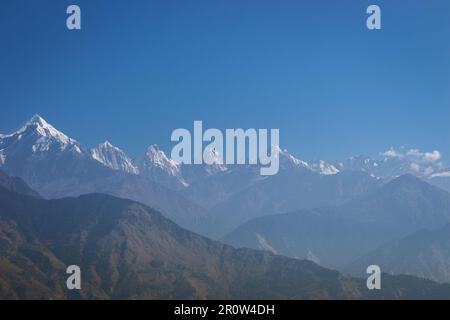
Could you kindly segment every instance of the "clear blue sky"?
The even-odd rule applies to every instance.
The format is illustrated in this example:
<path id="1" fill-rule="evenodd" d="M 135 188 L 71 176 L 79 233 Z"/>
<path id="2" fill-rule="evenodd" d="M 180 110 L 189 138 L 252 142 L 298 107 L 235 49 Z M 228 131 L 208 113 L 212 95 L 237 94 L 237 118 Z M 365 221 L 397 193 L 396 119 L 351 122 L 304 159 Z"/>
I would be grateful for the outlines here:
<path id="1" fill-rule="evenodd" d="M 133 156 L 139 156 L 150 143 L 157 143 L 167 150 L 171 148 L 170 135 L 173 129 L 181 127 L 191 128 L 194 120 L 203 120 L 206 127 L 227 128 L 280 128 L 281 145 L 301 158 L 334 160 L 358 154 L 375 154 L 392 146 L 406 145 L 426 150 L 439 149 L 446 155 L 450 154 L 449 132 L 450 122 L 450 0 L 369 1 L 349 0 L 280 1 L 252 0 L 135 1 L 115 0 L 2 0 L 0 4 L 0 132 L 9 132 L 37 112 L 60 129 L 88 147 L 108 139 Z M 375 32 L 365 29 L 366 9 L 369 4 L 381 5 L 383 29 Z M 67 31 L 65 24 L 68 4 L 78 4 L 82 11 L 82 31 Z"/>

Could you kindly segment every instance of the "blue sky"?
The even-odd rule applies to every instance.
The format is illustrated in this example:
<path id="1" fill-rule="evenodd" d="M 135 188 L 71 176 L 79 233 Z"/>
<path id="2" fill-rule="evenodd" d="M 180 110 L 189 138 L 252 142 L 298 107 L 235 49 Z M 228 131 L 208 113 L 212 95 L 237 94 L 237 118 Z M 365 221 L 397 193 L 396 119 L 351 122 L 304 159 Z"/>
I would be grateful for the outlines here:
<path id="1" fill-rule="evenodd" d="M 169 151 L 171 147 L 170 134 L 176 127 L 192 128 L 193 120 L 203 120 L 205 127 L 226 128 L 279 128 L 281 145 L 301 158 L 335 160 L 358 154 L 372 154 L 403 145 L 450 154 L 449 134 L 450 112 L 450 4 L 448 0 L 361 1 L 357 0 L 323 1 L 210 0 L 206 1 L 44 0 L 2 0 L 0 7 L 0 133 L 12 130 L 37 112 L 58 128 L 87 146 L 92 146 L 107 139 L 133 156 L 141 155 L 149 144 L 156 143 Z M 365 10 L 369 4 L 379 4 L 382 10 L 383 30 L 367 31 Z M 82 11 L 82 31 L 68 31 L 65 26 L 66 9 L 69 4 L 78 4 Z"/>

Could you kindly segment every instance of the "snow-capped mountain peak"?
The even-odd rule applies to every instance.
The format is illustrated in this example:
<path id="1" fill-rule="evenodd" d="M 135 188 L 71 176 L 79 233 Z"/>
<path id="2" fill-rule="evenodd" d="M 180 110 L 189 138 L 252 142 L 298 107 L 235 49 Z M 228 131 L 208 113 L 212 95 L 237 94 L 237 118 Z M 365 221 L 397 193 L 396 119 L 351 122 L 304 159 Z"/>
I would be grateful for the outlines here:
<path id="1" fill-rule="evenodd" d="M 309 169 L 309 166 L 307 162 L 299 159 L 290 154 L 287 149 L 282 149 L 278 147 L 275 147 L 275 151 L 279 151 L 278 152 L 280 159 L 280 164 L 285 166 L 288 165 L 296 167 L 301 167 Z"/>
<path id="2" fill-rule="evenodd" d="M 107 148 L 120 149 L 116 147 L 107 140 L 102 143 L 98 145 L 105 148 Z"/>
<path id="3" fill-rule="evenodd" d="M 156 144 L 153 144 L 148 147 L 146 151 L 145 158 L 147 164 L 151 164 L 157 166 L 161 168 L 165 168 L 171 170 L 178 170 L 179 166 L 179 164 L 173 160 L 168 157 L 167 156 Z"/>
<path id="4" fill-rule="evenodd" d="M 313 161 L 309 162 L 299 159 L 295 157 L 286 150 L 279 149 L 280 163 L 284 168 L 288 168 L 292 167 L 297 168 L 301 168 L 323 175 L 331 175 L 339 173 L 339 169 L 338 169 L 333 165 L 326 162 L 322 160 L 315 162 Z"/>
<path id="5" fill-rule="evenodd" d="M 223 154 L 222 157 L 217 150 L 213 149 L 209 149 L 207 148 L 204 152 L 204 161 L 211 164 L 208 164 L 210 165 L 204 164 L 203 166 L 208 175 L 213 175 L 228 170 L 228 168 L 226 164 L 224 164 L 224 158 Z"/>
<path id="6" fill-rule="evenodd" d="M 11 135 L 18 135 L 23 134 L 30 131 L 33 131 L 44 137 L 48 138 L 52 137 L 66 144 L 77 142 L 58 130 L 50 124 L 39 115 L 34 115 L 31 119 L 26 122 L 19 130 Z"/>
<path id="7" fill-rule="evenodd" d="M 139 170 L 142 174 L 146 175 L 156 181 L 159 181 L 172 188 L 176 189 L 187 186 L 187 184 L 183 178 L 181 172 L 181 165 L 176 162 L 168 157 L 157 145 L 153 144 L 148 147 L 144 156 L 140 162 Z"/>
<path id="8" fill-rule="evenodd" d="M 27 121 L 22 127 L 13 133 L 0 136 L 0 149 L 4 150 L 3 154 L 8 153 L 6 149 L 16 148 L 20 146 L 22 148 L 31 149 L 31 153 L 36 153 L 54 151 L 58 151 L 71 150 L 77 153 L 81 153 L 83 152 L 80 144 L 75 140 L 70 138 L 50 124 L 39 115 L 35 115 Z"/>
<path id="9" fill-rule="evenodd" d="M 180 166 L 177 162 L 169 158 L 156 144 L 153 144 L 148 147 L 146 152 L 140 163 L 140 172 L 148 175 L 153 178 L 157 178 L 161 179 L 164 175 L 169 176 L 166 178 L 172 180 L 171 176 L 185 184 L 184 180 L 181 175 L 181 171 Z"/>
<path id="10" fill-rule="evenodd" d="M 365 156 L 352 157 L 345 161 L 341 162 L 336 165 L 340 170 L 362 171 L 378 178 L 394 178 L 406 174 L 411 174 L 418 177 L 427 178 L 438 175 L 444 168 L 443 164 L 440 160 L 442 154 L 437 150 L 430 152 L 423 152 L 417 149 L 408 149 L 402 147 L 397 149 L 392 148 L 385 152 L 380 153 L 378 157 L 373 158 Z"/>
<path id="11" fill-rule="evenodd" d="M 134 174 L 138 174 L 139 172 L 138 168 L 134 164 L 132 160 L 125 154 L 125 152 L 111 144 L 109 141 L 104 141 L 106 142 L 100 144 L 96 147 L 91 149 L 90 153 L 93 159 L 112 169 L 126 172 Z"/>
<path id="12" fill-rule="evenodd" d="M 333 165 L 326 162 L 322 160 L 320 160 L 317 162 L 310 163 L 310 166 L 312 170 L 321 174 L 322 175 L 332 175 L 336 174 L 340 172 L 340 170 Z"/>

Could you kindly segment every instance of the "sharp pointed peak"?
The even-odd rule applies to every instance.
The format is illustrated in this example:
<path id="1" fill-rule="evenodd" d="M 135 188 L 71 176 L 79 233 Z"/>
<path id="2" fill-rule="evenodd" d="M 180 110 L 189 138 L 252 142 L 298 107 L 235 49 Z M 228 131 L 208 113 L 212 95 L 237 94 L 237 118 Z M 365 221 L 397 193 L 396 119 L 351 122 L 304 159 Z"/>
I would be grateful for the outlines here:
<path id="1" fill-rule="evenodd" d="M 162 151 L 157 144 L 150 144 L 152 145 L 148 146 L 147 150 Z"/>
<path id="2" fill-rule="evenodd" d="M 34 114 L 33 116 L 28 119 L 22 127 L 22 129 L 29 128 L 27 127 L 33 126 L 45 128 L 46 127 L 51 127 L 53 128 L 43 117 L 38 114 Z"/>
<path id="3" fill-rule="evenodd" d="M 146 150 L 146 155 L 149 156 L 163 156 L 161 157 L 167 158 L 167 156 L 163 150 L 156 144 L 151 144 Z"/>
<path id="4" fill-rule="evenodd" d="M 63 133 L 58 130 L 38 114 L 35 114 L 24 123 L 17 131 L 7 136 L 11 136 L 17 134 L 22 134 L 29 131 L 37 132 L 41 135 L 46 136 L 50 135 L 65 140 L 71 140 Z"/>
<path id="5" fill-rule="evenodd" d="M 73 146 L 74 150 L 79 153 L 83 152 L 82 146 L 75 140 L 70 138 L 62 132 L 58 130 L 50 124 L 43 118 L 39 114 L 35 114 L 30 118 L 16 131 L 6 135 L 0 135 L 0 138 L 17 139 L 17 141 L 28 141 L 25 143 L 32 143 L 32 148 L 33 152 L 49 150 L 50 146 L 56 145 L 60 150 L 64 150 L 69 146 Z"/>
<path id="6" fill-rule="evenodd" d="M 121 153 L 128 157 L 123 150 L 113 144 L 108 140 L 105 140 L 105 141 L 99 144 L 95 147 L 91 149 L 91 153 L 93 150 L 101 152 L 104 151 L 108 152 L 110 151 L 118 153 Z"/>
<path id="7" fill-rule="evenodd" d="M 41 116 L 39 114 L 35 114 L 27 121 L 30 123 L 43 122 L 47 123 L 45 119 Z"/>
<path id="8" fill-rule="evenodd" d="M 100 144 L 100 146 L 109 147 L 109 148 L 114 147 L 115 147 L 109 140 L 105 140 L 104 142 Z"/>

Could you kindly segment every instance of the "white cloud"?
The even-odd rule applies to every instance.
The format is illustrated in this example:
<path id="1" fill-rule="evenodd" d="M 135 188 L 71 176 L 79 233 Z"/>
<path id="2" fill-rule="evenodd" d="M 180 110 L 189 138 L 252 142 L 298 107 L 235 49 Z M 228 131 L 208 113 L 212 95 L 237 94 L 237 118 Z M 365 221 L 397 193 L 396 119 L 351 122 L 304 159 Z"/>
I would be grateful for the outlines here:
<path id="1" fill-rule="evenodd" d="M 429 152 L 423 152 L 418 149 L 413 149 L 405 150 L 403 147 L 398 150 L 394 150 L 396 149 L 392 148 L 387 151 L 380 154 L 386 158 L 392 158 L 405 159 L 414 162 L 414 164 L 425 163 L 430 163 L 439 161 L 443 157 L 440 151 L 436 150 Z"/>
<path id="2" fill-rule="evenodd" d="M 396 151 L 392 148 L 391 149 L 383 153 L 380 154 L 388 158 L 400 158 L 401 156 L 401 154 Z"/>
<path id="3" fill-rule="evenodd" d="M 435 150 L 431 152 L 421 152 L 420 150 L 416 149 L 411 149 L 407 151 L 406 155 L 418 158 L 423 160 L 426 161 L 432 162 L 437 161 L 441 159 L 442 155 L 438 150 Z"/>
<path id="4" fill-rule="evenodd" d="M 434 151 L 428 154 L 428 152 L 424 154 L 424 156 L 427 160 L 432 161 L 437 161 L 441 159 L 442 158 L 442 154 L 437 150 Z"/>

